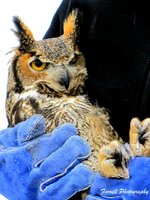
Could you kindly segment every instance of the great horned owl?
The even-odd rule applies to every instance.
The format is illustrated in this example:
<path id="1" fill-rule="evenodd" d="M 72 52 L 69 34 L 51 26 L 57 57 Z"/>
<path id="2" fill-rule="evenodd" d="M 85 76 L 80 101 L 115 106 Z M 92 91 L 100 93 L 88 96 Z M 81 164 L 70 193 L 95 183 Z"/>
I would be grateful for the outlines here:
<path id="1" fill-rule="evenodd" d="M 32 33 L 19 17 L 14 17 L 14 22 L 16 27 L 16 31 L 14 31 L 20 42 L 20 44 L 14 51 L 14 56 L 12 59 L 9 71 L 6 106 L 8 120 L 11 127 L 37 113 L 37 114 L 41 114 L 45 117 L 46 121 L 47 132 L 51 132 L 56 127 L 61 124 L 68 122 L 72 123 L 77 127 L 79 134 L 89 142 L 92 150 L 89 159 L 85 162 L 89 165 L 96 171 L 100 171 L 102 175 L 107 177 L 128 178 L 129 174 L 126 163 L 128 157 L 126 153 L 122 150 L 123 142 L 111 125 L 110 126 L 108 113 L 104 109 L 92 104 L 84 92 L 84 83 L 87 77 L 87 73 L 84 56 L 80 51 L 77 44 L 78 32 L 78 10 L 73 10 L 64 22 L 63 28 L 65 33 L 59 37 L 36 41 L 33 36 Z M 133 121 L 132 127 L 137 125 Z M 138 140 L 137 138 L 134 142 L 135 144 Z M 132 130 L 130 136 L 132 137 Z"/>

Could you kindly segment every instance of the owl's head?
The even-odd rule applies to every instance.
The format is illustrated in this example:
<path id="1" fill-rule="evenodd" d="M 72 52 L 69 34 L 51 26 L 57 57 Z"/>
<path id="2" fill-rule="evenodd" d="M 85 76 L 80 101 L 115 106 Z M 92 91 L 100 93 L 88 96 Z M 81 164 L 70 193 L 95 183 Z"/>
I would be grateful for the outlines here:
<path id="1" fill-rule="evenodd" d="M 78 23 L 78 19 L 79 15 L 78 10 L 73 10 L 69 15 L 64 22 L 63 27 L 63 35 L 59 37 L 55 38 L 51 38 L 38 41 L 35 40 L 32 33 L 28 27 L 23 23 L 19 17 L 14 17 L 13 20 L 16 27 L 15 34 L 19 40 L 19 45 L 15 51 L 15 55 L 13 59 L 10 71 L 13 73 L 15 83 L 17 88 L 24 88 L 33 84 L 37 82 L 42 81 L 46 82 L 49 87 L 54 90 L 58 92 L 65 92 L 70 93 L 78 89 L 83 86 L 87 75 L 87 72 L 85 66 L 85 60 L 83 54 L 79 51 L 77 43 L 78 31 L 79 30 Z"/>

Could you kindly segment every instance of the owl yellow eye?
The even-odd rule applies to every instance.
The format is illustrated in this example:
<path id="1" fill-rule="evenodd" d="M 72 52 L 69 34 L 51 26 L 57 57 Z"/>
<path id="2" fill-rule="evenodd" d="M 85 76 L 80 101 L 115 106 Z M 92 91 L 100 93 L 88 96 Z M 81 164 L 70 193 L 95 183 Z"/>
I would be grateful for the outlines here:
<path id="1" fill-rule="evenodd" d="M 30 63 L 30 65 L 33 69 L 37 71 L 41 71 L 45 69 L 47 67 L 47 63 L 44 63 L 37 59 L 33 61 Z"/>
<path id="2" fill-rule="evenodd" d="M 78 59 L 78 55 L 77 57 L 76 53 L 70 62 L 71 65 L 76 63 Z"/>

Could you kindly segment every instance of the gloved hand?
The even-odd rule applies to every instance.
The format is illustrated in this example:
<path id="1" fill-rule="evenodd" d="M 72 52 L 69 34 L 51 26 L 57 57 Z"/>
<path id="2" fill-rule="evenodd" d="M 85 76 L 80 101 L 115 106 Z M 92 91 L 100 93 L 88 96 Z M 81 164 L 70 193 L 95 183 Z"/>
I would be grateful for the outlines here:
<path id="1" fill-rule="evenodd" d="M 150 198 L 150 158 L 144 157 L 136 157 L 131 160 L 129 164 L 130 178 L 125 180 L 117 179 L 111 179 L 103 177 L 98 173 L 95 174 L 95 176 L 94 181 L 90 190 L 90 195 L 85 199 L 88 200 L 106 200 L 110 199 L 119 200 L 149 200 Z"/>
<path id="2" fill-rule="evenodd" d="M 13 128 L 8 128 L 4 130 L 0 131 L 0 151 L 8 148 L 20 146 L 25 144 L 25 142 L 27 142 L 36 137 L 44 134 L 45 132 L 46 127 L 45 126 L 45 121 L 43 116 L 41 115 L 33 115 L 31 118 L 21 123 L 20 123 Z"/>
<path id="3" fill-rule="evenodd" d="M 68 199 L 76 193 L 90 186 L 93 178 L 93 174 L 90 168 L 80 163 L 83 160 L 89 155 L 90 149 L 86 142 L 77 135 L 77 131 L 73 125 L 69 124 L 65 124 L 55 129 L 52 134 L 43 134 L 45 131 L 44 118 L 40 115 L 36 115 L 25 121 L 19 124 L 15 127 L 1 131 L 0 136 L 0 144 L 1 148 L 0 153 L 0 193 L 10 200 L 48 200 L 64 200 Z"/>

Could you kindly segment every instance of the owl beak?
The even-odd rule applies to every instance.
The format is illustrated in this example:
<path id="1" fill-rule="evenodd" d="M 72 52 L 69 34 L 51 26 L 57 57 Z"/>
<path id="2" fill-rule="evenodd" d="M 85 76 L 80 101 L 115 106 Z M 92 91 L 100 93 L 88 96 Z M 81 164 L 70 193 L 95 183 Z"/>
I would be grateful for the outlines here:
<path id="1" fill-rule="evenodd" d="M 60 80 L 60 84 L 64 86 L 65 86 L 66 90 L 70 87 L 69 86 L 70 80 L 69 75 L 67 70 L 66 69 L 63 73 L 63 74 Z"/>

